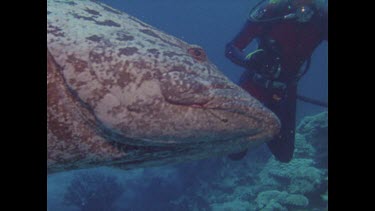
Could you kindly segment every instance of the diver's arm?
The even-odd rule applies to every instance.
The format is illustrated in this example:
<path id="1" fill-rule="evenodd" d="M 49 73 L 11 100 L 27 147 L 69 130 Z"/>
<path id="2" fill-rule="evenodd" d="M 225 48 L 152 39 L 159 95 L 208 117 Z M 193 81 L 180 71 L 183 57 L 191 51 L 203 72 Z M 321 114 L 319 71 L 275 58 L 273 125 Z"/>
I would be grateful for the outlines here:
<path id="1" fill-rule="evenodd" d="M 246 60 L 246 56 L 243 50 L 256 36 L 260 35 L 263 30 L 263 28 L 262 24 L 253 22 L 251 21 L 247 21 L 245 25 L 236 37 L 230 42 L 226 45 L 225 54 L 225 56 L 231 60 L 234 63 L 241 66 L 246 67 L 247 67 Z"/>

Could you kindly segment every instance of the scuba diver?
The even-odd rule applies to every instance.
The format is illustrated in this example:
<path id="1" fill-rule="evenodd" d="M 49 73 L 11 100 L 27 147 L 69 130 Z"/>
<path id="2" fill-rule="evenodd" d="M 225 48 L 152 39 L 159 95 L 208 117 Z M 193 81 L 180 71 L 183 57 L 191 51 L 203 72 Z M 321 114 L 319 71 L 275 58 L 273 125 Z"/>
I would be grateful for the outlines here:
<path id="1" fill-rule="evenodd" d="M 297 97 L 297 85 L 298 81 L 307 71 L 309 67 L 311 55 L 316 47 L 324 40 L 328 41 L 328 19 L 327 4 L 322 0 L 262 0 L 250 12 L 249 17 L 242 29 L 233 40 L 226 45 L 225 54 L 232 62 L 247 69 L 240 78 L 240 86 L 261 102 L 278 116 L 281 122 L 281 130 L 277 137 L 267 143 L 269 149 L 278 161 L 282 162 L 288 162 L 292 159 L 294 150 L 296 105 Z M 257 39 L 258 45 L 257 50 L 246 55 L 244 49 L 255 39 Z M 233 160 L 238 160 L 243 158 L 246 154 L 247 150 L 227 156 Z M 299 99 L 320 105 L 324 104 L 305 97 L 300 97 Z"/>

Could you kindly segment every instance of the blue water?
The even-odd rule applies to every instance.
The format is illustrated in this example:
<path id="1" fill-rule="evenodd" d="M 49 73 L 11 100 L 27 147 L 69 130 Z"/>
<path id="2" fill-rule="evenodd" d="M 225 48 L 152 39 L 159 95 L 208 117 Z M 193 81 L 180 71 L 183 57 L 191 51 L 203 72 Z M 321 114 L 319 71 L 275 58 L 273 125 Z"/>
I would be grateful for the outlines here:
<path id="1" fill-rule="evenodd" d="M 52 211 L 67 210 L 80 210 L 78 206 L 68 203 L 66 199 L 70 187 L 75 178 L 82 176 L 78 173 L 90 171 L 92 175 L 101 175 L 106 179 L 117 181 L 111 185 L 122 187 L 121 193 L 112 199 L 99 200 L 95 203 L 102 204 L 109 210 L 204 210 L 257 210 L 254 205 L 258 193 L 265 190 L 269 187 L 276 187 L 269 184 L 261 186 L 264 182 L 258 174 L 271 156 L 266 147 L 262 147 L 250 153 L 243 160 L 236 162 L 230 161 L 225 158 L 214 158 L 206 160 L 156 168 L 140 169 L 128 171 L 106 168 L 60 173 L 48 177 L 48 209 Z M 224 46 L 241 28 L 244 23 L 250 9 L 257 1 L 249 0 L 131 0 L 102 0 L 102 2 L 136 17 L 141 20 L 183 40 L 192 44 L 198 44 L 205 49 L 210 60 L 232 80 L 237 82 L 244 70 L 230 62 L 224 55 Z M 314 51 L 310 70 L 299 83 L 299 93 L 323 101 L 327 101 L 328 75 L 328 45 L 325 41 Z M 297 122 L 306 116 L 318 114 L 326 109 L 298 101 Z M 319 199 L 309 196 L 309 208 L 304 210 L 312 210 L 315 206 L 319 211 L 326 205 Z M 103 193 L 103 189 L 94 185 L 104 181 L 99 178 L 93 178 L 93 189 L 104 195 L 110 196 L 109 192 Z M 102 210 L 99 205 L 95 205 L 89 210 Z M 288 210 L 298 210 L 292 206 Z M 249 48 L 255 48 L 253 43 Z M 285 190 L 280 186 L 279 190 Z M 292 193 L 292 189 L 287 190 Z"/>

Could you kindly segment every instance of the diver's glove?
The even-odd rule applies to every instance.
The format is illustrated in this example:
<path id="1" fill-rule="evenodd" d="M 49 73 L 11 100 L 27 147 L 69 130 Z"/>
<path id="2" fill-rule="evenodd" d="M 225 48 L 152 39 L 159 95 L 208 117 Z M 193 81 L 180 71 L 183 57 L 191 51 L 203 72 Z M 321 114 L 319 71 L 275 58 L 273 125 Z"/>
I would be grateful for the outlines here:
<path id="1" fill-rule="evenodd" d="M 226 45 L 225 52 L 225 56 L 229 59 L 234 63 L 238 65 L 246 67 L 245 66 L 244 64 L 245 56 L 242 51 L 241 51 L 236 47 L 235 47 L 233 43 L 229 43 Z"/>
<path id="2" fill-rule="evenodd" d="M 225 51 L 225 56 L 229 59 L 234 63 L 243 67 L 250 70 L 260 65 L 260 63 L 259 62 L 255 62 L 254 57 L 256 53 L 261 51 L 254 51 L 254 52 L 247 55 L 245 54 L 232 43 L 228 43 L 226 46 Z M 259 64 L 254 65 L 256 64 L 254 63 L 259 63 Z"/>
<path id="3" fill-rule="evenodd" d="M 263 65 L 265 61 L 264 62 L 265 57 L 264 54 L 264 50 L 262 49 L 258 49 L 254 51 L 245 56 L 245 57 L 243 60 L 243 65 L 248 69 L 259 70 Z"/>

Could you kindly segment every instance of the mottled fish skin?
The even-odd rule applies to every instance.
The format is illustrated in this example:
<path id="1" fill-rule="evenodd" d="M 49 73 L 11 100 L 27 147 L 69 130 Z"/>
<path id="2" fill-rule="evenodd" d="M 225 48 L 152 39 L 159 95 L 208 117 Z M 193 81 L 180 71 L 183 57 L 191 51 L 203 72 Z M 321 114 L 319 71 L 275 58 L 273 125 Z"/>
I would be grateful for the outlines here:
<path id="1" fill-rule="evenodd" d="M 47 165 L 49 173 L 75 169 L 103 166 L 117 166 L 126 169 L 198 159 L 242 150 L 269 140 L 279 131 L 280 123 L 277 117 L 254 98 L 223 75 L 209 59 L 201 47 L 187 43 L 163 32 L 129 15 L 94 1 L 47 0 L 47 120 Z"/>

